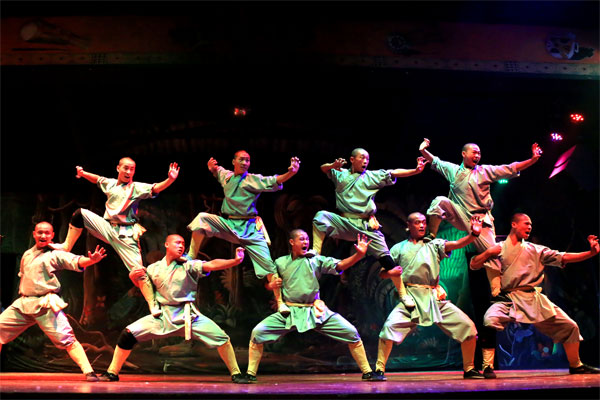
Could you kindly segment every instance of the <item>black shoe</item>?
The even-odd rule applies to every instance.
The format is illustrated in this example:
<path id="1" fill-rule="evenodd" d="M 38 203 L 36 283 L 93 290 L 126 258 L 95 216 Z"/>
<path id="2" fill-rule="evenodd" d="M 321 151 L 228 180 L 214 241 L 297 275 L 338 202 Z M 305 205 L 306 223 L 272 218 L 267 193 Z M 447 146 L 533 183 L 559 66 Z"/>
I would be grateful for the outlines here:
<path id="1" fill-rule="evenodd" d="M 484 375 L 475 369 L 471 369 L 471 370 L 464 372 L 463 377 L 465 379 L 484 379 Z"/>
<path id="2" fill-rule="evenodd" d="M 362 378 L 363 381 L 382 381 L 388 379 L 383 376 L 383 373 L 379 374 L 380 371 L 376 372 L 371 371 L 367 373 L 363 373 Z"/>
<path id="3" fill-rule="evenodd" d="M 91 382 L 95 382 L 99 381 L 99 379 L 95 372 L 92 372 L 85 374 L 86 381 Z"/>
<path id="4" fill-rule="evenodd" d="M 496 375 L 492 367 L 488 366 L 486 366 L 483 371 L 483 375 L 485 379 L 496 379 L 497 376 Z"/>
<path id="5" fill-rule="evenodd" d="M 100 381 L 106 381 L 104 382 L 111 381 L 109 382 L 119 381 L 119 376 L 116 374 L 115 374 L 108 372 L 103 372 L 99 378 Z"/>
<path id="6" fill-rule="evenodd" d="M 387 377 L 385 377 L 384 372 L 380 370 L 377 370 L 373 373 L 379 378 L 376 380 L 383 381 L 387 381 Z"/>
<path id="7" fill-rule="evenodd" d="M 583 364 L 580 366 L 575 368 L 569 367 L 569 373 L 572 374 L 598 374 L 600 373 L 600 369 L 586 365 L 587 364 Z"/>
<path id="8" fill-rule="evenodd" d="M 254 375 L 248 373 L 247 372 L 245 376 L 249 383 L 256 383 L 257 381 L 257 377 Z"/>
<path id="9" fill-rule="evenodd" d="M 239 373 L 231 376 L 232 382 L 238 384 L 248 384 L 249 382 L 245 375 L 246 374 Z"/>

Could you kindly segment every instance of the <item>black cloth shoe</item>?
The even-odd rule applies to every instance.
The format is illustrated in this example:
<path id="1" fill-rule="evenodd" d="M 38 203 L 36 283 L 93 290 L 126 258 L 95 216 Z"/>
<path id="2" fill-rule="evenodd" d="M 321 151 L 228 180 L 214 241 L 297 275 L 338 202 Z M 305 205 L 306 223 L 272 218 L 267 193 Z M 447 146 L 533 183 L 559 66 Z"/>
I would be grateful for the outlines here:
<path id="1" fill-rule="evenodd" d="M 248 384 L 249 382 L 245 374 L 239 373 L 231 376 L 233 383 L 240 384 Z"/>
<path id="2" fill-rule="evenodd" d="M 85 374 L 86 381 L 91 382 L 95 382 L 99 381 L 99 379 L 95 372 L 92 372 Z"/>
<path id="3" fill-rule="evenodd" d="M 249 383 L 256 383 L 257 381 L 257 377 L 254 375 L 248 373 L 247 372 L 245 376 Z"/>
<path id="4" fill-rule="evenodd" d="M 109 382 L 119 381 L 119 376 L 116 374 L 115 374 L 108 372 L 103 372 L 99 378 L 100 381 L 106 381 L 104 382 L 111 381 Z"/>
<path id="5" fill-rule="evenodd" d="M 575 368 L 569 367 L 569 373 L 572 374 L 598 374 L 600 373 L 600 369 L 584 364 L 580 366 Z"/>
<path id="6" fill-rule="evenodd" d="M 497 377 L 495 373 L 493 368 L 489 366 L 486 366 L 483 371 L 483 375 L 485 379 L 494 379 Z"/>
<path id="7" fill-rule="evenodd" d="M 387 376 L 386 378 L 384 372 L 380 370 L 376 370 L 374 374 L 379 378 L 376 380 L 383 381 L 387 381 Z"/>
<path id="8" fill-rule="evenodd" d="M 484 379 L 484 375 L 475 369 L 471 369 L 471 370 L 464 372 L 463 377 L 465 379 Z"/>
<path id="9" fill-rule="evenodd" d="M 388 379 L 383 376 L 383 374 L 382 372 L 380 376 L 377 372 L 371 371 L 372 372 L 364 373 L 363 372 L 362 379 L 364 381 L 382 381 Z"/>

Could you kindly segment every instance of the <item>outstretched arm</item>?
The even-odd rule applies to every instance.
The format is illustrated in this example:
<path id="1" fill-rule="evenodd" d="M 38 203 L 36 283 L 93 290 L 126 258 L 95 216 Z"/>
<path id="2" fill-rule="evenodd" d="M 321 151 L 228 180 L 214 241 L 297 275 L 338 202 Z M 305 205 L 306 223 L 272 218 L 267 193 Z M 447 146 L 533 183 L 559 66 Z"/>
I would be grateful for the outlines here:
<path id="1" fill-rule="evenodd" d="M 396 169 L 392 170 L 391 175 L 395 178 L 399 178 L 406 177 L 418 174 L 422 172 L 424 168 L 428 161 L 427 161 L 425 157 L 418 157 L 417 160 L 417 164 L 416 168 L 412 169 Z"/>
<path id="2" fill-rule="evenodd" d="M 84 256 L 80 257 L 78 263 L 79 267 L 84 268 L 84 269 L 89 266 L 97 263 L 106 257 L 105 249 L 97 245 L 93 253 L 89 251 L 87 257 Z"/>
<path id="3" fill-rule="evenodd" d="M 207 271 L 208 272 L 222 270 L 230 268 L 239 265 L 243 261 L 245 252 L 244 248 L 238 247 L 236 250 L 236 254 L 235 258 L 231 259 L 214 259 L 210 261 L 203 263 L 202 267 L 203 271 Z"/>
<path id="4" fill-rule="evenodd" d="M 523 161 L 517 163 L 516 166 L 517 171 L 521 171 L 531 166 L 536 163 L 541 156 L 542 152 L 542 150 L 536 142 L 532 146 L 532 156 L 530 159 Z"/>
<path id="5" fill-rule="evenodd" d="M 219 166 L 217 160 L 216 160 L 212 157 L 211 157 L 208 162 L 207 165 L 210 172 L 216 177 L 217 171 Z"/>
<path id="6" fill-rule="evenodd" d="M 356 251 L 353 255 L 342 260 L 336 265 L 336 270 L 343 271 L 350 267 L 359 261 L 365 255 L 371 240 L 367 241 L 367 236 L 358 234 L 357 237 L 357 244 L 354 245 Z"/>
<path id="7" fill-rule="evenodd" d="M 339 171 L 343 165 L 347 163 L 347 161 L 343 158 L 338 158 L 332 163 L 326 163 L 322 165 L 320 167 L 322 171 L 323 172 L 327 174 L 331 169 L 334 169 Z"/>
<path id="8" fill-rule="evenodd" d="M 96 184 L 100 178 L 100 176 L 95 174 L 84 171 L 84 169 L 80 166 L 76 166 L 76 178 L 83 178 L 87 180 L 92 183 Z"/>
<path id="9" fill-rule="evenodd" d="M 430 144 L 430 140 L 426 138 L 424 138 L 422 143 L 420 144 L 419 149 L 419 150 L 425 159 L 429 162 L 433 162 L 434 155 L 427 150 Z"/>
<path id="10" fill-rule="evenodd" d="M 168 175 L 167 179 L 159 183 L 155 184 L 152 190 L 154 194 L 158 194 L 164 190 L 168 187 L 177 179 L 180 167 L 175 162 L 170 164 Z"/>
<path id="11" fill-rule="evenodd" d="M 458 240 L 454 241 L 447 241 L 445 245 L 445 253 L 453 250 L 462 248 L 466 246 L 472 242 L 480 235 L 482 228 L 482 222 L 480 216 L 472 216 L 471 221 L 471 233 L 468 235 Z"/>
<path id="12" fill-rule="evenodd" d="M 583 261 L 594 256 L 599 253 L 600 249 L 599 241 L 597 236 L 593 235 L 589 235 L 587 239 L 590 244 L 590 250 L 585 252 L 575 253 L 565 253 L 562 259 L 563 263 L 565 264 L 569 263 L 573 263 Z"/>
<path id="13" fill-rule="evenodd" d="M 290 166 L 288 167 L 288 171 L 284 174 L 283 175 L 279 175 L 276 180 L 277 184 L 281 184 L 285 182 L 295 175 L 298 172 L 300 164 L 300 160 L 296 157 L 292 157 L 290 161 Z"/>

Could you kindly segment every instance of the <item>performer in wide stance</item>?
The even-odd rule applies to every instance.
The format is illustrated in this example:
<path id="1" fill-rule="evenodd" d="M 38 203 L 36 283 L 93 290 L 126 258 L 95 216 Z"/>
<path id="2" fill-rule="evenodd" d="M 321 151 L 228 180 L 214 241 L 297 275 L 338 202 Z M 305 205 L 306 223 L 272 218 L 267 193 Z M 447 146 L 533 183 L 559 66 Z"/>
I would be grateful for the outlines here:
<path id="1" fill-rule="evenodd" d="M 313 251 L 321 255 L 323 241 L 327 236 L 348 241 L 353 241 L 357 234 L 365 235 L 373 242 L 369 249 L 369 254 L 376 256 L 382 267 L 396 276 L 400 276 L 399 269 L 393 270 L 396 266 L 391 257 L 383 234 L 380 229 L 380 225 L 375 216 L 376 210 L 375 195 L 382 188 L 396 183 L 396 178 L 402 178 L 418 174 L 422 172 L 426 163 L 423 157 L 418 157 L 416 169 L 396 169 L 386 170 L 382 169 L 373 171 L 367 170 L 370 159 L 369 154 L 365 149 L 356 148 L 351 153 L 349 170 L 341 167 L 347 162 L 342 158 L 338 158 L 334 162 L 323 164 L 320 168 L 335 184 L 336 206 L 339 214 L 326 211 L 318 211 L 313 220 Z M 412 299 L 406 292 L 399 277 L 399 291 L 400 299 L 409 307 L 415 307 Z"/>
<path id="2" fill-rule="evenodd" d="M 118 173 L 117 179 L 103 177 L 86 171 L 80 166 L 76 167 L 77 173 L 76 177 L 85 179 L 97 185 L 107 196 L 105 212 L 103 218 L 86 209 L 77 209 L 72 217 L 65 242 L 55 247 L 70 251 L 81 234 L 84 226 L 94 236 L 112 246 L 130 272 L 130 277 L 135 285 L 139 288 L 147 303 L 153 316 L 160 316 L 160 310 L 154 299 L 154 292 L 151 284 L 145 274 L 136 274 L 136 270 L 143 269 L 143 264 L 139 240 L 145 230 L 138 222 L 137 214 L 139 202 L 144 199 L 153 198 L 172 184 L 178 178 L 179 168 L 176 162 L 169 165 L 168 178 L 159 183 L 151 184 L 134 182 L 133 177 L 136 171 L 136 164 L 130 157 L 125 157 L 120 160 L 116 169 Z M 133 276 L 138 276 L 140 280 L 134 279 Z"/>
<path id="3" fill-rule="evenodd" d="M 453 250 L 462 248 L 473 242 L 481 233 L 481 220 L 476 216 L 471 217 L 471 234 L 456 241 L 448 241 L 440 239 L 424 242 L 427 227 L 426 218 L 423 214 L 416 212 L 409 215 L 407 223 L 409 234 L 409 238 L 393 246 L 391 252 L 394 261 L 404 269 L 403 278 L 408 294 L 414 299 L 416 306 L 412 312 L 408 311 L 404 303 L 399 303 L 390 313 L 380 333 L 378 353 L 375 374 L 384 379 L 385 366 L 394 343 L 402 343 L 407 336 L 419 326 L 437 325 L 446 334 L 461 344 L 464 374 L 464 379 L 479 379 L 485 377 L 474 367 L 474 358 L 477 330 L 472 320 L 461 310 L 446 299 L 446 293 L 440 284 L 440 263 Z M 382 270 L 380 277 L 391 278 L 397 285 L 395 277 Z"/>
<path id="4" fill-rule="evenodd" d="M 40 222 L 35 227 L 33 233 L 35 245 L 24 253 L 21 260 L 19 275 L 20 279 L 19 288 L 20 297 L 13 302 L 0 316 L 0 351 L 3 344 L 9 343 L 32 325 L 37 324 L 50 339 L 57 348 L 66 350 L 69 355 L 81 369 L 87 380 L 93 382 L 98 380 L 81 344 L 76 338 L 73 330 L 63 310 L 68 304 L 59 296 L 61 285 L 55 273 L 63 269 L 81 272 L 87 267 L 98 262 L 106 256 L 104 248 L 97 246 L 93 253 L 89 251 L 87 257 L 75 255 L 65 251 L 54 250 L 49 247 L 54 237 L 54 231 L 52 225 L 47 222 Z"/>
<path id="5" fill-rule="evenodd" d="M 110 366 L 99 378 L 103 381 L 118 381 L 121 368 L 137 342 L 174 336 L 184 336 L 186 340 L 194 339 L 201 341 L 211 348 L 215 347 L 228 369 L 234 383 L 248 383 L 238 366 L 233 348 L 228 335 L 213 321 L 200 313 L 194 304 L 198 285 L 198 280 L 213 271 L 222 270 L 241 264 L 244 257 L 244 248 L 237 247 L 235 259 L 215 259 L 207 262 L 198 260 L 181 261 L 185 246 L 184 240 L 180 235 L 173 234 L 168 236 L 165 243 L 166 255 L 162 260 L 148 266 L 147 271 L 137 269 L 136 273 L 147 274 L 156 288 L 156 297 L 163 311 L 159 317 L 149 315 L 134 322 L 125 328 L 120 335 Z"/>
<path id="6" fill-rule="evenodd" d="M 278 278 L 272 280 L 267 286 L 281 288 L 282 296 L 291 311 L 286 318 L 280 313 L 274 313 L 263 320 L 253 329 L 249 346 L 249 359 L 246 377 L 251 383 L 256 381 L 257 370 L 262 356 L 264 344 L 276 341 L 286 334 L 294 330 L 302 333 L 313 329 L 335 340 L 347 343 L 350 351 L 363 374 L 362 380 L 378 380 L 369 365 L 363 343 L 356 328 L 340 315 L 330 310 L 320 298 L 319 278 L 324 274 L 340 274 L 360 260 L 365 254 L 370 243 L 364 235 L 358 235 L 355 254 L 343 260 L 313 254 L 309 252 L 310 241 L 307 233 L 299 228 L 290 233 L 291 254 L 278 258 L 275 262 L 277 266 Z"/>
<path id="7" fill-rule="evenodd" d="M 545 266 L 565 267 L 569 263 L 580 262 L 599 254 L 600 248 L 597 236 L 591 235 L 587 237 L 591 250 L 577 253 L 556 251 L 544 246 L 525 241 L 529 238 L 532 228 L 532 222 L 528 215 L 520 212 L 512 216 L 510 233 L 505 241 L 499 243 L 472 259 L 471 268 L 476 269 L 481 268 L 487 260 L 494 258 L 501 263 L 501 293 L 504 301 L 498 301 L 491 305 L 485 314 L 484 324 L 497 330 L 502 330 L 511 322 L 532 324 L 542 333 L 552 338 L 554 342 L 563 344 L 568 361 L 570 374 L 598 374 L 600 370 L 582 363 L 579 356 L 579 348 L 582 338 L 577 324 L 560 308 L 553 303 L 542 293 L 539 285 L 543 282 Z"/>

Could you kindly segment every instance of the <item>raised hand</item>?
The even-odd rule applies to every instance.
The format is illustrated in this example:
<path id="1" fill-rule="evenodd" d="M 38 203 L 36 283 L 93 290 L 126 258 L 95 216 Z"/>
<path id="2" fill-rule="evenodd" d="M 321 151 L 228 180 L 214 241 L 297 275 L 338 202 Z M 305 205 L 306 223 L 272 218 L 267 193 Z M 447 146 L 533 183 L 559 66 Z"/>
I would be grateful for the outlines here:
<path id="1" fill-rule="evenodd" d="M 416 169 L 418 172 L 422 172 L 428 162 L 428 160 L 423 157 L 418 157 L 417 160 L 417 165 Z"/>
<path id="2" fill-rule="evenodd" d="M 543 152 L 540 146 L 536 143 L 535 142 L 532 146 L 531 151 L 532 149 L 532 158 L 537 160 L 538 159 L 542 156 L 541 155 Z"/>
<path id="3" fill-rule="evenodd" d="M 208 162 L 207 165 L 209 170 L 214 173 L 217 170 L 218 166 L 218 162 L 212 157 L 211 157 Z"/>
<path id="4" fill-rule="evenodd" d="M 298 172 L 300 165 L 300 161 L 298 157 L 292 157 L 290 161 L 290 165 L 288 168 L 288 172 L 292 172 L 294 174 Z"/>
<path id="5" fill-rule="evenodd" d="M 80 166 L 76 166 L 76 178 L 80 179 L 83 175 L 84 171 L 82 167 Z"/>
<path id="6" fill-rule="evenodd" d="M 590 235 L 586 238 L 590 244 L 590 250 L 594 256 L 600 252 L 600 246 L 598 237 L 595 235 Z"/>
<path id="7" fill-rule="evenodd" d="M 94 262 L 92 263 L 96 263 L 98 262 L 107 256 L 107 255 L 104 248 L 97 245 L 93 253 L 90 251 L 88 251 L 88 258 Z"/>
<path id="8" fill-rule="evenodd" d="M 243 260 L 245 255 L 245 249 L 242 247 L 237 247 L 236 250 L 235 260 L 239 263 L 238 264 L 242 263 Z"/>
<path id="9" fill-rule="evenodd" d="M 499 255 L 500 254 L 502 250 L 502 246 L 499 244 L 497 244 L 487 249 L 486 251 L 491 257 L 495 257 Z"/>
<path id="10" fill-rule="evenodd" d="M 175 162 L 173 163 L 171 163 L 169 168 L 168 177 L 174 180 L 177 179 L 179 172 L 180 169 L 177 163 Z"/>
<path id="11" fill-rule="evenodd" d="M 470 220 L 471 224 L 471 231 L 474 236 L 479 236 L 481 232 L 482 228 L 482 221 L 481 216 L 477 215 L 473 215 Z"/>
<path id="12" fill-rule="evenodd" d="M 430 143 L 430 140 L 426 138 L 424 138 L 422 143 L 420 144 L 419 149 L 421 151 L 429 147 Z"/>
<path id="13" fill-rule="evenodd" d="M 332 169 L 334 169 L 338 171 L 340 171 L 342 166 L 346 164 L 348 162 L 343 158 L 337 158 L 332 164 Z"/>
<path id="14" fill-rule="evenodd" d="M 354 246 L 357 252 L 363 255 L 366 254 L 368 247 L 370 244 L 372 240 L 367 241 L 367 236 L 358 234 L 357 237 L 357 242 Z"/>

